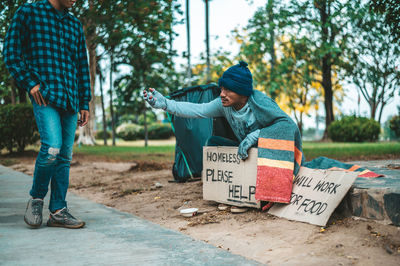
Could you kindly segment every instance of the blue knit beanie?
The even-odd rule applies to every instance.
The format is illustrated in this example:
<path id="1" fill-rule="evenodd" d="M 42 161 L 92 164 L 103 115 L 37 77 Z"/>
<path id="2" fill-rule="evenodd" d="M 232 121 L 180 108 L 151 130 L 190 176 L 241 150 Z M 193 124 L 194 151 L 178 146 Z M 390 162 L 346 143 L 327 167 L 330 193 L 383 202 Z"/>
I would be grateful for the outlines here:
<path id="1" fill-rule="evenodd" d="M 223 87 L 236 93 L 240 95 L 246 96 L 250 96 L 253 91 L 252 79 L 252 75 L 249 69 L 247 68 L 248 64 L 244 61 L 240 61 L 239 64 L 233 66 L 224 72 L 222 76 L 219 80 L 219 87 Z"/>

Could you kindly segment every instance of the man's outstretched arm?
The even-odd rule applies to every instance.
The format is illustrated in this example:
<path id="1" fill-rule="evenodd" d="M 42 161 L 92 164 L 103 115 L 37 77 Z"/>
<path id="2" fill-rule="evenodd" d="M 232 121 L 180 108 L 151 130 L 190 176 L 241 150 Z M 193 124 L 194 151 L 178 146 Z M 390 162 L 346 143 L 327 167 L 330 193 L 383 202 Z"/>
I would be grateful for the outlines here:
<path id="1" fill-rule="evenodd" d="M 158 109 L 162 109 L 170 113 L 180 117 L 191 118 L 203 118 L 216 117 L 223 116 L 222 107 L 222 103 L 219 97 L 208 103 L 203 103 L 199 104 L 187 102 L 179 102 L 172 100 L 166 99 L 162 94 L 151 88 L 150 87 L 149 91 L 144 90 L 143 95 L 144 99 L 154 108 Z"/>

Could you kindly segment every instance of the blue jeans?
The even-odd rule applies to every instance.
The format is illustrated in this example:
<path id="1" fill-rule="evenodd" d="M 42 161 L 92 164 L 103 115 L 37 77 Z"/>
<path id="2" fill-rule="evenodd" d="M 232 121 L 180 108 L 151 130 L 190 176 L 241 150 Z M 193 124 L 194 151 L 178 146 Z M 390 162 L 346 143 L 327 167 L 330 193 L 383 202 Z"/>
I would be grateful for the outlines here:
<path id="1" fill-rule="evenodd" d="M 72 153 L 76 127 L 77 127 L 77 113 L 73 113 L 49 106 L 39 106 L 32 99 L 34 114 L 40 135 L 41 145 L 36 161 L 35 166 L 32 189 L 30 191 L 30 195 L 34 198 L 39 198 L 43 199 L 46 195 L 48 191 L 49 184 L 51 181 L 51 192 L 49 208 L 52 212 L 67 206 L 65 199 L 69 183 L 69 179 L 70 163 L 72 159 Z"/>

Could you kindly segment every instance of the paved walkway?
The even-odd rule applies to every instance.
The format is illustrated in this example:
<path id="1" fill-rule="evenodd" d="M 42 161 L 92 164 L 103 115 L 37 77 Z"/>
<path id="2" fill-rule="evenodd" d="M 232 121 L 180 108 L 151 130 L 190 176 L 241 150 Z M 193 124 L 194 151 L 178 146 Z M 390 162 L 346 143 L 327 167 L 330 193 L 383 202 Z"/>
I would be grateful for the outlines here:
<path id="1" fill-rule="evenodd" d="M 169 230 L 129 214 L 118 211 L 68 193 L 68 204 L 74 215 L 86 221 L 86 228 L 74 230 L 59 228 L 49 228 L 44 225 L 38 229 L 31 229 L 27 227 L 23 220 L 24 213 L 32 180 L 31 177 L 0 165 L 0 265 L 259 265 L 255 262 L 193 239 L 176 231 Z M 49 200 L 45 199 L 44 224 L 47 220 L 48 213 L 46 209 Z"/>

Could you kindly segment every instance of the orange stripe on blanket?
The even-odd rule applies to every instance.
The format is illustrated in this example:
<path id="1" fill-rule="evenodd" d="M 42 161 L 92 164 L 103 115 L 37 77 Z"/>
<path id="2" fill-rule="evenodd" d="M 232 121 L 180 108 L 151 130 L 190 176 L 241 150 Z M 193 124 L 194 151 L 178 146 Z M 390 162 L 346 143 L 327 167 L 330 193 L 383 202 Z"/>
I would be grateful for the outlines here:
<path id="1" fill-rule="evenodd" d="M 358 165 L 353 165 L 352 167 L 347 170 L 350 171 L 355 171 L 361 167 Z"/>
<path id="2" fill-rule="evenodd" d="M 294 141 L 287 140 L 283 140 L 266 138 L 259 138 L 258 141 L 258 147 L 261 148 L 276 150 L 294 151 L 294 146 L 295 148 Z"/>
<path id="3" fill-rule="evenodd" d="M 258 158 L 257 165 L 260 166 L 265 166 L 281 168 L 291 170 L 293 171 L 294 167 L 294 163 L 292 162 L 285 161 L 275 160 L 264 158 Z"/>
<path id="4" fill-rule="evenodd" d="M 302 153 L 296 146 L 295 149 L 295 160 L 299 166 L 301 166 L 302 158 Z"/>

